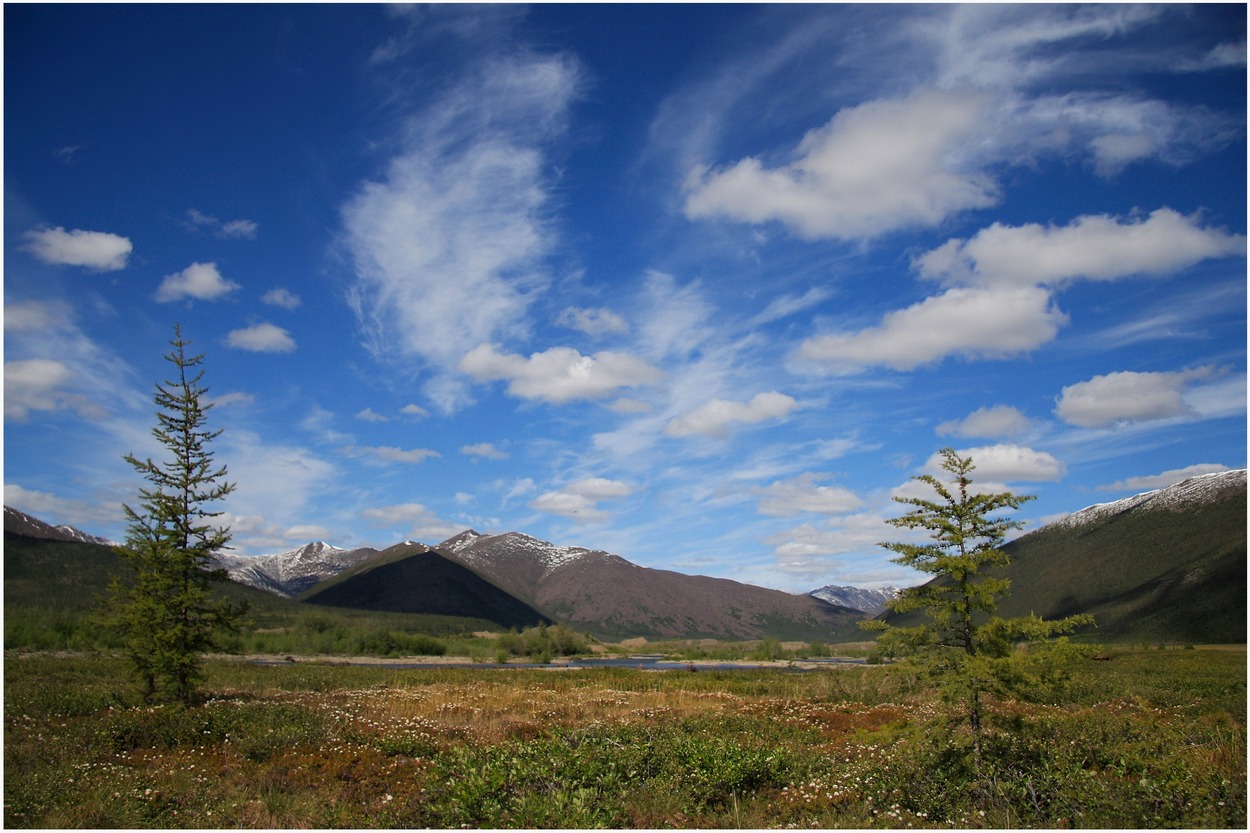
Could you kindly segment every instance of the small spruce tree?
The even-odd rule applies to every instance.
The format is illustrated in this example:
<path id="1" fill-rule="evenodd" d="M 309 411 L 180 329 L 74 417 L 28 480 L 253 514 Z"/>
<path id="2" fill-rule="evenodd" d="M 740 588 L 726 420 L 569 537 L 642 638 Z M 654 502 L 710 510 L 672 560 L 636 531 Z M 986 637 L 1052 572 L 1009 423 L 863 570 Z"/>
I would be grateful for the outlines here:
<path id="1" fill-rule="evenodd" d="M 927 531 L 930 543 L 894 542 L 880 545 L 899 554 L 893 561 L 935 576 L 929 583 L 906 589 L 886 605 L 898 615 L 921 610 L 926 616 L 919 624 L 899 627 L 877 619 L 862 624 L 866 629 L 882 631 L 878 644 L 881 654 L 910 658 L 938 681 L 944 699 L 957 705 L 959 716 L 971 727 L 974 762 L 980 768 L 984 714 L 983 694 L 1009 694 L 1028 699 L 1062 677 L 1062 668 L 1073 653 L 1062 635 L 1094 620 L 1088 614 L 1057 620 L 1043 620 L 1035 615 L 1005 620 L 994 615 L 998 598 L 1008 593 L 1010 582 L 993 571 L 1009 565 L 1009 557 L 1000 547 L 1009 531 L 1021 527 L 1022 523 L 994 513 L 1017 508 L 1034 497 L 1006 492 L 982 493 L 971 491 L 973 462 L 947 447 L 940 452 L 942 469 L 952 477 L 948 484 L 929 474 L 912 478 L 933 487 L 937 500 L 897 496 L 893 500 L 913 507 L 902 516 L 887 521 L 894 526 Z"/>
<path id="2" fill-rule="evenodd" d="M 156 384 L 157 425 L 151 431 L 167 452 L 164 460 L 139 459 L 132 453 L 124 457 L 150 485 L 139 490 L 139 509 L 123 506 L 129 522 L 125 544 L 117 552 L 133 570 L 129 582 L 114 578 L 107 621 L 122 631 L 126 652 L 148 698 L 160 694 L 189 705 L 202 675 L 200 655 L 216 646 L 220 631 L 235 631 L 247 607 L 214 597 L 209 582 L 225 580 L 225 570 L 210 570 L 211 555 L 226 546 L 231 537 L 228 528 L 212 525 L 212 519 L 222 514 L 205 508 L 234 491 L 235 485 L 226 481 L 227 467 L 216 467 L 208 444 L 222 432 L 206 430 L 206 414 L 212 405 L 203 400 L 208 389 L 201 385 L 203 355 L 188 356 L 179 326 L 175 325 L 171 351 L 164 356 L 174 367 L 174 380 Z"/>

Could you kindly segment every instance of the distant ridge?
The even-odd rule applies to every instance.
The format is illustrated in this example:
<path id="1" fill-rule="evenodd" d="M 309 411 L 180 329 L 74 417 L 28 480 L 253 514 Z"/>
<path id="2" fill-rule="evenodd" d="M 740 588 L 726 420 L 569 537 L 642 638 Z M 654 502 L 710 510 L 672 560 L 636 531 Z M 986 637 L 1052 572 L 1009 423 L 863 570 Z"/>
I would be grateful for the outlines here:
<path id="1" fill-rule="evenodd" d="M 5 531 L 23 535 L 31 538 L 106 545 L 113 545 L 108 539 L 86 533 L 68 525 L 54 526 L 7 505 L 3 507 L 5 515 L 4 526 Z"/>

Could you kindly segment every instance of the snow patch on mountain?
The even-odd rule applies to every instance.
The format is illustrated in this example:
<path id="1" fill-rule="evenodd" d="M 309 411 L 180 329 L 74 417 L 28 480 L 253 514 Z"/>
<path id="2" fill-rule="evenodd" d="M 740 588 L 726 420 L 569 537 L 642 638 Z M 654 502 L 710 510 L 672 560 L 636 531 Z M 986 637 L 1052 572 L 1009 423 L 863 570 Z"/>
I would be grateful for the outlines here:
<path id="1" fill-rule="evenodd" d="M 540 540 L 521 533 L 511 532 L 493 536 L 485 536 L 473 530 L 467 530 L 439 545 L 435 549 L 454 554 L 470 566 L 496 566 L 505 562 L 517 562 L 534 564 L 541 567 L 543 577 L 568 564 L 577 562 L 596 553 L 582 547 L 562 546 Z"/>
<path id="2" fill-rule="evenodd" d="M 1187 507 L 1214 501 L 1226 491 L 1237 488 L 1246 489 L 1247 469 L 1239 469 L 1199 475 L 1161 489 L 1145 492 L 1116 501 L 1091 505 L 1055 522 L 1051 526 L 1072 528 L 1104 521 L 1120 514 L 1140 509 L 1149 510 L 1181 511 Z"/>
<path id="3" fill-rule="evenodd" d="M 900 591 L 892 586 L 879 589 L 867 589 L 850 586 L 829 585 L 807 593 L 809 595 L 835 605 L 861 611 L 873 617 L 885 609 L 885 603 L 895 597 Z"/>
<path id="4" fill-rule="evenodd" d="M 320 582 L 333 577 L 377 553 L 371 548 L 348 550 L 335 547 L 323 541 L 318 541 L 281 553 L 257 556 L 243 556 L 220 554 L 214 555 L 215 566 L 225 568 L 231 580 L 283 596 L 292 597 Z"/>

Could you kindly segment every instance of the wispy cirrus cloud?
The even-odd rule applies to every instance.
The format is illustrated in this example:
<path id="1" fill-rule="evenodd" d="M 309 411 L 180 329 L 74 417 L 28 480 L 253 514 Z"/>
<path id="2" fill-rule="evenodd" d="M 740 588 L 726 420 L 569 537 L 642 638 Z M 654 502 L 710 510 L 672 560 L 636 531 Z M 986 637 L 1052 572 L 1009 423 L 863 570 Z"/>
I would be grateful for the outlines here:
<path id="1" fill-rule="evenodd" d="M 442 95 L 407 119 L 398 150 L 379 179 L 365 182 L 342 209 L 345 243 L 355 269 L 351 300 L 364 333 L 379 358 L 389 351 L 433 368 L 438 375 L 426 388 L 443 410 L 455 410 L 468 396 L 452 373 L 457 362 L 476 345 L 526 332 L 525 314 L 534 297 L 549 283 L 543 260 L 556 245 L 550 207 L 551 173 L 546 149 L 564 130 L 568 107 L 577 96 L 582 74 L 577 62 L 567 56 L 526 54 L 482 60 Z"/>

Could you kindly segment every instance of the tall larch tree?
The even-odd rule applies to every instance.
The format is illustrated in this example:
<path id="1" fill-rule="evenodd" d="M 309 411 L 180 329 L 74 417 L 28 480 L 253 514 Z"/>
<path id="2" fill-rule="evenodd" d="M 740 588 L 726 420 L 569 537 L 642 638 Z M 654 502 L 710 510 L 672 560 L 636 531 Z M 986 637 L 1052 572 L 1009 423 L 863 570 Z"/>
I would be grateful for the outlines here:
<path id="1" fill-rule="evenodd" d="M 903 515 L 887 521 L 894 526 L 928 532 L 927 543 L 893 542 L 880 545 L 899 554 L 892 561 L 935 576 L 929 583 L 906 589 L 887 604 L 895 614 L 924 613 L 919 624 L 901 627 L 878 619 L 863 624 L 866 629 L 883 631 L 877 643 L 882 654 L 913 659 L 938 682 L 944 698 L 955 705 L 959 716 L 971 727 L 974 763 L 980 767 L 986 694 L 1009 694 L 1026 698 L 1062 677 L 1062 668 L 1072 654 L 1065 639 L 1054 639 L 1094 620 L 1088 614 L 1047 621 L 1034 615 L 1006 620 L 995 616 L 997 600 L 1009 591 L 1010 582 L 1001 574 L 1010 557 L 1000 548 L 1009 532 L 1023 525 L 1000 512 L 1017 509 L 1034 496 L 1002 492 L 972 491 L 973 460 L 947 448 L 940 451 L 941 467 L 949 476 L 946 482 L 928 473 L 912 478 L 933 488 L 936 499 L 897 496 L 893 499 L 912 508 Z"/>
<path id="2" fill-rule="evenodd" d="M 210 584 L 227 578 L 224 570 L 211 569 L 211 555 L 224 548 L 232 537 L 228 528 L 212 523 L 221 513 L 208 507 L 235 491 L 224 466 L 216 466 L 209 444 L 222 433 L 205 428 L 210 403 L 205 400 L 208 389 L 201 384 L 203 355 L 188 355 L 180 327 L 175 325 L 171 349 L 164 357 L 174 367 L 173 380 L 157 383 L 155 397 L 157 423 L 151 433 L 166 450 L 162 460 L 140 459 L 132 453 L 123 458 L 141 474 L 148 485 L 139 490 L 139 508 L 123 507 L 129 521 L 126 542 L 117 550 L 133 572 L 128 581 L 114 580 L 109 621 L 123 632 L 127 654 L 148 698 L 159 694 L 189 705 L 202 678 L 202 654 L 218 646 L 219 634 L 236 630 L 247 607 L 214 597 Z"/>

